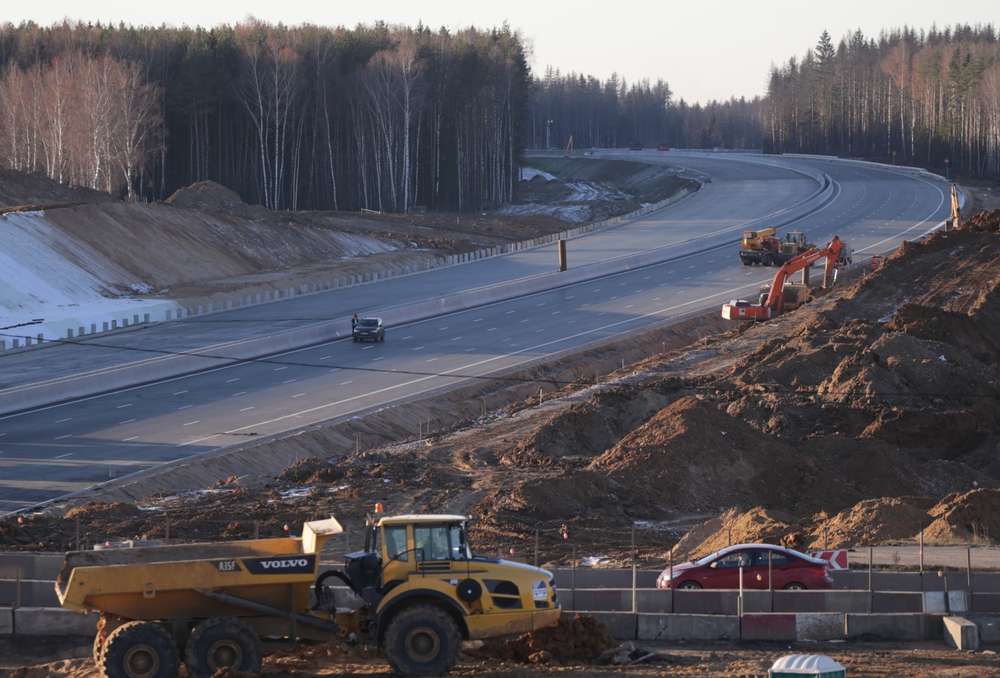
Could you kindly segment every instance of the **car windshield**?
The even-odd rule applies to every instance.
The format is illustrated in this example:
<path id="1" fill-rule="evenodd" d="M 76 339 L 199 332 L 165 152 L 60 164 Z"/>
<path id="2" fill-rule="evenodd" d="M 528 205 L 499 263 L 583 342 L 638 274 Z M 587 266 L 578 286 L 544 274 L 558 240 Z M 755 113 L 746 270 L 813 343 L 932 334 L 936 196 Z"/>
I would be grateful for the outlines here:
<path id="1" fill-rule="evenodd" d="M 378 319 L 364 318 L 359 321 L 358 326 L 366 328 L 374 328 L 378 326 Z"/>

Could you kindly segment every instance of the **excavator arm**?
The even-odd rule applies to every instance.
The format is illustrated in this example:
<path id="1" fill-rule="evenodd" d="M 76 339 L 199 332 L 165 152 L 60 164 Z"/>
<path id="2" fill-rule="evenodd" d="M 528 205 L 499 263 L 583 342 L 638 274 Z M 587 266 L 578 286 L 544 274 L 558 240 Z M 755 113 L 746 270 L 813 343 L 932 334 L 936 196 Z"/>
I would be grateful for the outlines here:
<path id="1" fill-rule="evenodd" d="M 762 320 L 771 318 L 781 314 L 783 310 L 785 285 L 791 275 L 808 267 L 822 259 L 826 259 L 827 272 L 837 264 L 844 249 L 844 243 L 835 235 L 832 240 L 821 249 L 813 248 L 791 259 L 780 268 L 775 275 L 765 300 L 759 306 L 739 299 L 723 305 L 722 317 L 731 320 Z"/>

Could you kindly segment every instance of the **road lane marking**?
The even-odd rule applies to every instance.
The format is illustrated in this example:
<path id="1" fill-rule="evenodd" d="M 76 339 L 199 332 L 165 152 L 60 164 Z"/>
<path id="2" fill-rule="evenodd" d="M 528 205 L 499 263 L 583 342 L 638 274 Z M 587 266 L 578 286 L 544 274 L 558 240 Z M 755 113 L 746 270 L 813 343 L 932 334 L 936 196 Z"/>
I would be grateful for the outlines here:
<path id="1" fill-rule="evenodd" d="M 366 346 L 362 347 L 362 350 L 370 350 L 374 348 L 373 344 L 368 346 Z"/>
<path id="2" fill-rule="evenodd" d="M 239 412 L 247 412 L 255 409 L 255 406 L 249 406 L 240 409 Z"/>
<path id="3" fill-rule="evenodd" d="M 241 391 L 233 394 L 231 397 L 238 397 L 246 394 L 248 392 L 246 391 Z"/>
<path id="4" fill-rule="evenodd" d="M 413 351 L 419 351 L 424 349 L 425 348 L 422 344 L 421 346 L 418 346 L 411 349 Z"/>
<path id="5" fill-rule="evenodd" d="M 305 393 L 299 393 L 291 396 L 293 399 L 298 398 L 300 398 L 306 395 Z"/>
<path id="6" fill-rule="evenodd" d="M 188 390 L 181 390 L 176 392 L 175 392 L 171 395 L 177 396 L 182 395 L 188 393 Z"/>
<path id="7" fill-rule="evenodd" d="M 278 372 L 278 371 L 282 371 L 288 369 L 288 367 L 286 366 L 280 366 L 275 368 L 274 367 L 273 371 Z"/>
<path id="8" fill-rule="evenodd" d="M 124 425 L 135 422 L 137 420 L 134 418 L 132 418 L 119 422 L 118 426 L 119 425 Z"/>
<path id="9" fill-rule="evenodd" d="M 129 442 L 138 438 L 140 436 L 136 435 L 132 436 L 122 439 L 122 442 Z"/>
<path id="10" fill-rule="evenodd" d="M 226 380 L 226 384 L 233 383 L 240 381 L 240 378 L 236 377 L 238 378 L 233 378 Z"/>
<path id="11" fill-rule="evenodd" d="M 318 358 L 321 360 L 327 360 L 333 357 L 331 356 L 333 355 L 328 355 Z"/>
<path id="12" fill-rule="evenodd" d="M 353 383 L 353 380 L 348 380 L 341 382 L 340 385 L 349 385 Z"/>
<path id="13" fill-rule="evenodd" d="M 75 453 L 69 452 L 71 453 L 67 453 L 54 457 L 54 459 L 64 459 L 69 457 L 73 455 Z"/>
<path id="14" fill-rule="evenodd" d="M 200 423 L 200 420 L 194 420 L 183 424 L 184 427 L 191 426 Z"/>
<path id="15" fill-rule="evenodd" d="M 69 417 L 61 419 L 55 421 L 56 425 L 57 424 L 65 423 L 70 421 L 74 418 L 72 417 Z M 7 434 L 2 434 L 5 435 Z"/>
<path id="16" fill-rule="evenodd" d="M 288 379 L 282 382 L 283 385 L 293 383 L 297 381 L 297 379 L 293 378 L 289 379 Z"/>
<path id="17" fill-rule="evenodd" d="M 131 407 L 133 406 L 133 403 L 126 403 L 124 404 L 119 405 L 115 408 L 120 409 Z"/>
<path id="18" fill-rule="evenodd" d="M 434 362 L 438 360 L 438 357 L 433 357 L 426 360 L 424 361 L 427 363 Z"/>
<path id="19" fill-rule="evenodd" d="M 447 378 L 454 373 L 528 353 L 532 354 L 528 357 L 504 368 L 509 368 L 542 359 L 558 352 L 562 349 L 554 349 L 545 354 L 539 355 L 532 353 L 539 349 L 574 340 L 580 337 L 605 333 L 609 329 L 635 323 L 639 321 L 717 298 L 725 298 L 735 292 L 766 282 L 767 278 L 762 279 L 709 295 L 652 311 L 565 336 L 550 340 L 503 354 L 481 359 L 475 362 L 455 367 L 439 373 L 419 377 L 364 393 L 313 406 L 300 411 L 279 416 L 271 419 L 199 438 L 180 445 L 184 446 L 243 431 L 252 428 L 264 426 L 278 422 L 297 418 L 329 408 L 397 390 L 434 379 Z M 406 396 L 413 397 L 436 389 L 440 386 L 432 385 L 426 388 Z M 469 377 L 457 376 L 458 380 L 465 380 Z"/>
<path id="20" fill-rule="evenodd" d="M 63 440 L 72 437 L 73 434 L 67 434 L 56 437 L 55 440 Z"/>
<path id="21" fill-rule="evenodd" d="M 178 408 L 177 411 L 180 411 L 188 409 L 193 407 L 193 405 L 189 404 L 185 405 L 184 405 Z"/>

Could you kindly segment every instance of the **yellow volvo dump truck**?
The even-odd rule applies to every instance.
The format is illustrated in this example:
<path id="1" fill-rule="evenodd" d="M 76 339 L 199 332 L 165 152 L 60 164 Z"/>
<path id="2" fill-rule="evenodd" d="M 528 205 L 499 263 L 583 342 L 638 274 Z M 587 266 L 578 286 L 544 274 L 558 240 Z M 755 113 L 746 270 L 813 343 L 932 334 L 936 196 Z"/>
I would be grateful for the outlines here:
<path id="1" fill-rule="evenodd" d="M 397 674 L 408 676 L 443 675 L 452 667 L 463 639 L 484 639 L 556 625 L 561 614 L 551 572 L 523 564 L 473 555 L 467 537 L 464 515 L 404 515 L 369 519 L 364 550 L 346 555 L 344 569 L 323 568 L 319 558 L 325 542 L 343 530 L 335 518 L 304 523 L 301 537 L 292 537 L 67 553 L 55 587 L 64 608 L 100 612 L 94 644 L 94 660 L 106 678 L 175 678 L 183 661 L 192 678 L 205 678 L 225 667 L 253 673 L 261 668 L 261 638 L 328 639 L 343 632 L 355 632 L 362 641 L 379 646 Z M 334 589 L 352 590 L 354 605 L 338 610 L 334 602 Z"/>

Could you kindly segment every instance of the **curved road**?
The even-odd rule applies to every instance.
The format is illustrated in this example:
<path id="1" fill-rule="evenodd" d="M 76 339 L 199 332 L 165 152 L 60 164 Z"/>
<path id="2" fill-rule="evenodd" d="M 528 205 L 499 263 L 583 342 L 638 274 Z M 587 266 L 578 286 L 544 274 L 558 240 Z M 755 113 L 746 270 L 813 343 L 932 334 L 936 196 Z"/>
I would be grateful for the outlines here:
<path id="1" fill-rule="evenodd" d="M 834 182 L 833 198 L 817 203 L 811 214 L 782 228 L 802 228 L 815 243 L 839 234 L 859 257 L 884 252 L 933 229 L 946 217 L 945 184 L 933 176 L 867 164 L 813 158 L 689 153 L 609 153 L 605 155 L 668 163 L 710 176 L 712 180 L 691 197 L 632 223 L 569 241 L 570 266 L 583 266 L 641 252 L 657 251 L 666 262 L 421 321 L 388 327 L 386 344 L 357 345 L 345 338 L 249 363 L 239 364 L 0 418 L 0 510 L 14 510 L 183 457 L 246 442 L 247 434 L 265 436 L 328 420 L 348 417 L 462 382 L 468 376 L 490 374 L 719 304 L 733 297 L 747 296 L 773 276 L 774 269 L 743 268 L 730 243 L 742 229 L 780 221 L 790 206 L 816 199 L 817 183 L 804 174 L 826 173 Z M 356 308 L 377 308 L 551 271 L 555 257 L 551 246 L 512 255 L 327 294 L 314 295 L 113 337 L 124 345 L 187 348 L 340 316 Z M 0 380 L 15 387 L 35 381 L 34 374 L 115 365 L 124 353 L 103 340 L 104 348 L 60 347 L 22 354 L 23 361 L 0 362 Z"/>

